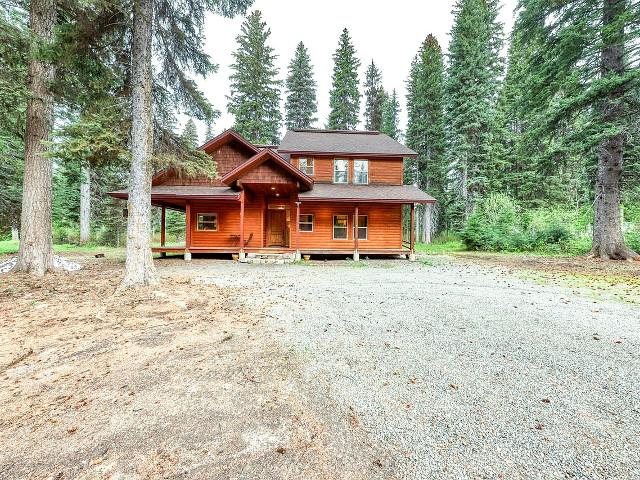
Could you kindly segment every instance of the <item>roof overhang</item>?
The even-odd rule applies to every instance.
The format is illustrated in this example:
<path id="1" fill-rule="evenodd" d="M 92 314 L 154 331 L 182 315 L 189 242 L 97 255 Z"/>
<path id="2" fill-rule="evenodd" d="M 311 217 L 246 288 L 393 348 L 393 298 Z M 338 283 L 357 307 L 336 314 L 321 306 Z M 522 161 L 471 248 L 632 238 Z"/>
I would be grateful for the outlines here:
<path id="1" fill-rule="evenodd" d="M 386 154 L 374 153 L 360 153 L 338 152 L 314 151 L 307 151 L 285 150 L 278 149 L 278 153 L 300 156 L 330 156 L 337 157 L 339 156 L 353 158 L 398 158 L 400 157 L 405 158 L 418 157 L 418 153 L 412 154 L 392 154 L 384 153 Z"/>
<path id="2" fill-rule="evenodd" d="M 221 146 L 226 144 L 233 140 L 237 141 L 239 143 L 255 154 L 260 152 L 259 148 L 252 144 L 239 134 L 233 130 L 229 129 L 197 148 L 197 150 L 208 152 L 208 151 L 217 149 Z"/>
<path id="3" fill-rule="evenodd" d="M 279 155 L 270 149 L 264 149 L 222 177 L 221 181 L 226 185 L 231 185 L 249 171 L 267 161 L 271 160 L 298 180 L 303 185 L 309 190 L 313 187 L 313 180 L 308 176 L 285 160 Z"/>

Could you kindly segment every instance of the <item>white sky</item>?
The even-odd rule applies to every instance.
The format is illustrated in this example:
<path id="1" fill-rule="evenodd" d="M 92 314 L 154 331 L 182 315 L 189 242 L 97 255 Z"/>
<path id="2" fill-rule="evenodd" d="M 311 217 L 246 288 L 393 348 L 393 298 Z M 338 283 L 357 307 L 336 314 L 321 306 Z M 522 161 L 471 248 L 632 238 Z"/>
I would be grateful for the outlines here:
<path id="1" fill-rule="evenodd" d="M 260 10 L 264 21 L 271 30 L 267 44 L 274 48 L 277 55 L 276 65 L 279 69 L 279 78 L 284 80 L 297 43 L 302 41 L 308 49 L 317 83 L 318 119 L 316 127 L 323 128 L 329 115 L 329 93 L 333 68 L 332 56 L 338 45 L 339 37 L 345 26 L 349 31 L 358 57 L 362 63 L 359 73 L 361 94 L 365 70 L 372 58 L 381 72 L 383 86 L 389 92 L 395 88 L 402 104 L 401 127 L 404 132 L 406 125 L 405 98 L 405 84 L 412 60 L 427 35 L 431 33 L 436 36 L 443 49 L 447 50 L 453 19 L 451 11 L 455 2 L 451 0 L 397 0 L 393 2 L 374 0 L 324 0 L 320 2 L 310 2 L 287 0 L 256 0 L 251 10 Z M 229 19 L 209 14 L 207 18 L 205 50 L 220 69 L 206 79 L 198 78 L 198 84 L 216 109 L 223 113 L 212 128 L 217 135 L 234 124 L 234 117 L 226 112 L 230 70 L 229 65 L 233 63 L 232 52 L 237 49 L 236 37 L 239 33 L 244 17 Z M 511 31 L 516 0 L 502 0 L 500 20 L 504 25 L 506 36 Z M 204 125 L 199 125 L 199 140 L 204 143 Z M 284 105 L 285 92 L 284 87 L 281 93 Z M 360 116 L 364 112 L 361 100 Z"/>

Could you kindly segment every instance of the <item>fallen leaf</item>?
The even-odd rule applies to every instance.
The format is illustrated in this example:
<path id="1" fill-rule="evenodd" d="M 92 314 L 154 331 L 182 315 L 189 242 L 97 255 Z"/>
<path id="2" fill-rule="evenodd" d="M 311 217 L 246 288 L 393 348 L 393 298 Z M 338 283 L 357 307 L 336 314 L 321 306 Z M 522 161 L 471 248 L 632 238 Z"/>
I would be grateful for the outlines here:
<path id="1" fill-rule="evenodd" d="M 454 384 L 455 383 L 450 383 L 450 387 L 457 390 L 459 388 L 458 385 Z"/>

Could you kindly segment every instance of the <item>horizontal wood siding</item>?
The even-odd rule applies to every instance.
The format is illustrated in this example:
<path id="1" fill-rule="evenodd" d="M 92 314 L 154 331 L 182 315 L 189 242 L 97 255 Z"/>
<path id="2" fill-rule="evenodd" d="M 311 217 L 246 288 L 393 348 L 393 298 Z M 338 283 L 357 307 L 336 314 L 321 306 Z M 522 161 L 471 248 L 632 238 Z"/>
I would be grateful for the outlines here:
<path id="1" fill-rule="evenodd" d="M 355 209 L 354 204 L 324 203 L 301 203 L 300 214 L 313 214 L 313 232 L 300 232 L 300 248 L 319 249 L 353 249 L 354 244 L 353 231 L 353 224 Z M 366 215 L 368 219 L 368 240 L 359 240 L 359 249 L 402 249 L 402 205 L 384 205 L 364 204 L 359 206 L 359 215 Z M 348 240 L 333 240 L 333 215 L 348 215 Z M 292 208 L 291 235 L 291 246 L 295 248 L 295 204 Z"/>
<path id="2" fill-rule="evenodd" d="M 403 184 L 403 157 L 391 158 L 381 158 L 369 157 L 369 184 L 376 184 L 399 185 Z M 316 183 L 333 183 L 333 163 L 336 158 L 349 159 L 349 184 L 353 183 L 353 158 L 346 156 L 323 156 L 311 157 L 309 156 L 301 158 L 314 158 L 314 173 L 311 177 Z M 291 163 L 298 169 L 300 156 L 291 156 Z"/>
<path id="3" fill-rule="evenodd" d="M 240 245 L 237 238 L 230 235 L 240 235 L 240 202 L 213 202 L 194 202 L 191 209 L 192 213 L 192 227 L 191 244 L 195 247 L 230 247 Z M 263 221 L 262 200 L 259 196 L 255 202 L 245 204 L 245 242 L 252 233 L 252 238 L 247 247 L 261 247 L 263 243 Z M 218 217 L 218 231 L 197 231 L 197 217 L 198 213 L 216 213 Z"/>

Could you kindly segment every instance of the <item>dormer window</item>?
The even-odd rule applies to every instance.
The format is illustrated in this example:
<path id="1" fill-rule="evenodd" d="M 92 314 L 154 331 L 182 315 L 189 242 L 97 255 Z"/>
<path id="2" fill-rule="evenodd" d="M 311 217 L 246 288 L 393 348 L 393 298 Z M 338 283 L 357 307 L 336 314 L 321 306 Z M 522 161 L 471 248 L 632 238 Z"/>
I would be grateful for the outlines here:
<path id="1" fill-rule="evenodd" d="M 333 183 L 348 183 L 349 161 L 346 159 L 334 159 L 334 174 Z"/>
<path id="2" fill-rule="evenodd" d="M 306 174 L 311 176 L 314 175 L 314 159 L 312 158 L 300 158 L 299 161 L 299 170 Z"/>
<path id="3" fill-rule="evenodd" d="M 368 184 L 368 164 L 369 166 L 368 160 L 354 160 L 354 171 L 353 184 Z"/>

